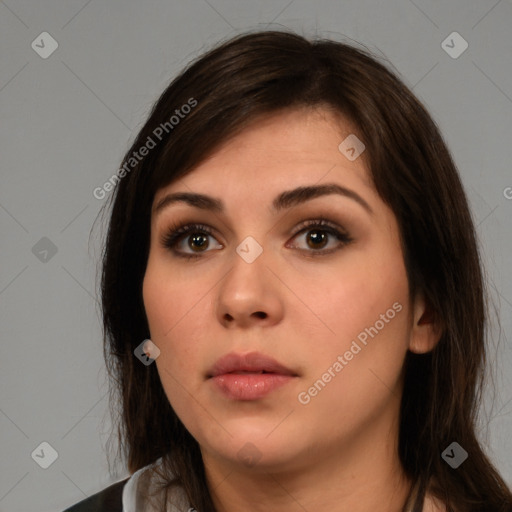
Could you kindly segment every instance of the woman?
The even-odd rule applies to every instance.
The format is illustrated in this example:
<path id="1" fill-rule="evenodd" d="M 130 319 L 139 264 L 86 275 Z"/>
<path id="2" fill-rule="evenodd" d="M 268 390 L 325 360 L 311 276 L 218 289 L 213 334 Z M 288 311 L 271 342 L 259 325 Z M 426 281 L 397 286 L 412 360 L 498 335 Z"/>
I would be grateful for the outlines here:
<path id="1" fill-rule="evenodd" d="M 103 263 L 102 290 L 106 358 L 121 408 L 119 432 L 131 476 L 68 510 L 277 511 L 512 511 L 512 494 L 476 440 L 475 423 L 485 359 L 485 306 L 483 282 L 473 223 L 457 170 L 433 120 L 404 84 L 366 52 L 335 41 L 310 41 L 291 33 L 269 31 L 238 36 L 202 56 L 170 84 L 157 102 L 119 169 Z"/>

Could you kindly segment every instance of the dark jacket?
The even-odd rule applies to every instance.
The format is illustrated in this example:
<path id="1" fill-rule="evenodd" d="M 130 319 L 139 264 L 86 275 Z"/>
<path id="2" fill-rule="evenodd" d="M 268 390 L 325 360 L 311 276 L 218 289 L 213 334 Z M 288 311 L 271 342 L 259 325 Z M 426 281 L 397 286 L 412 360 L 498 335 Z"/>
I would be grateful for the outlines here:
<path id="1" fill-rule="evenodd" d="M 122 512 L 122 494 L 125 483 L 130 479 L 128 478 L 112 485 L 100 492 L 95 494 L 63 511 L 64 512 Z M 409 495 L 407 508 L 411 507 L 412 512 L 422 512 L 423 508 L 423 503 L 425 492 L 425 487 L 418 482 L 413 487 L 411 494 Z"/>
<path id="2" fill-rule="evenodd" d="M 129 478 L 116 483 L 80 502 L 62 512 L 122 512 L 122 494 L 125 483 L 127 482 Z"/>

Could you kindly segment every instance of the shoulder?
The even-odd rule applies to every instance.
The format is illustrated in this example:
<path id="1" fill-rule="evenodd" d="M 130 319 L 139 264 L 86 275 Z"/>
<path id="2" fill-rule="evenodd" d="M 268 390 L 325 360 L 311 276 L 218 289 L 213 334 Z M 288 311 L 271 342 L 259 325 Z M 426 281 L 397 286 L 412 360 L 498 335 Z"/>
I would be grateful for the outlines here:
<path id="1" fill-rule="evenodd" d="M 111 485 L 103 490 L 76 504 L 68 508 L 64 512 L 122 512 L 122 494 L 124 486 L 129 479 L 128 477 L 126 479 Z"/>

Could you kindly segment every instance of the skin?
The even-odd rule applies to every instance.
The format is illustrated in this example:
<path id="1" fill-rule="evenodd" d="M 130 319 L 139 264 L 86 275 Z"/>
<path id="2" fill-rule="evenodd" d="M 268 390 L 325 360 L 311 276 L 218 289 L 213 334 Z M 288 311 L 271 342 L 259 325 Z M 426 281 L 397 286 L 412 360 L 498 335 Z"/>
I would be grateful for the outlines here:
<path id="1" fill-rule="evenodd" d="M 156 362 L 164 390 L 178 416 L 200 445 L 210 489 L 217 511 L 301 511 L 326 510 L 359 512 L 373 510 L 400 511 L 412 484 L 403 473 L 397 454 L 398 420 L 404 359 L 408 349 L 420 354 L 433 349 L 440 335 L 429 321 L 421 295 L 411 299 L 395 215 L 376 193 L 362 156 L 350 162 L 337 147 L 354 129 L 341 117 L 324 108 L 305 108 L 277 113 L 260 118 L 180 180 L 156 192 L 153 205 L 170 192 L 197 192 L 221 199 L 226 205 L 223 213 L 205 211 L 179 201 L 152 215 L 150 252 L 143 284 L 143 297 L 153 343 L 162 351 Z M 297 374 L 290 382 L 259 400 L 242 402 L 226 398 L 205 376 L 217 359 L 230 352 L 245 353 L 259 351 L 279 361 Z M 306 406 L 297 401 L 298 393 L 308 390 L 351 345 L 361 331 L 371 326 L 397 302 L 403 307 Z M 373 210 L 373 215 L 352 199 L 331 193 L 274 214 L 270 207 L 274 198 L 286 189 L 332 182 L 357 192 Z M 201 256 L 191 261 L 179 257 L 159 241 L 174 222 L 206 224 L 214 229 L 207 249 L 187 234 L 175 249 Z M 316 228 L 298 229 L 303 222 L 323 215 L 349 233 L 354 241 L 342 246 L 332 234 L 325 246 L 310 238 Z M 248 264 L 235 250 L 248 235 L 254 238 L 264 250 L 254 262 Z M 250 466 L 238 454 L 250 442 L 259 459 Z M 444 510 L 428 496 L 425 511 Z"/>

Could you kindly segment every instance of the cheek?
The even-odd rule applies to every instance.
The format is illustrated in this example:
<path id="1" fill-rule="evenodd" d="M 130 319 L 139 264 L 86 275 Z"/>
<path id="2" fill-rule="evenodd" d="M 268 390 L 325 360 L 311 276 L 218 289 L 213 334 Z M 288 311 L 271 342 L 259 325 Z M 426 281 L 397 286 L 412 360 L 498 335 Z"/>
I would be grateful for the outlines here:
<path id="1" fill-rule="evenodd" d="M 204 351 L 204 334 L 210 328 L 206 324 L 211 317 L 207 310 L 210 306 L 212 286 L 203 281 L 191 283 L 189 275 L 187 280 L 175 272 L 169 273 L 164 264 L 154 263 L 149 260 L 143 284 L 143 298 L 152 341 L 159 347 L 160 355 L 156 361 L 164 388 L 168 396 L 174 396 L 185 389 L 193 392 L 198 380 L 198 368 L 201 368 L 201 355 Z"/>
<path id="2" fill-rule="evenodd" d="M 316 349 L 337 347 L 341 349 L 361 332 L 379 322 L 378 327 L 389 317 L 394 317 L 396 312 L 392 304 L 397 303 L 404 308 L 398 315 L 402 318 L 406 317 L 404 310 L 408 300 L 408 281 L 401 253 L 393 246 L 383 246 L 372 252 L 363 249 L 349 254 L 341 259 L 339 264 L 316 269 L 294 269 L 294 276 L 288 276 L 288 281 L 292 282 L 295 295 L 302 300 L 295 312 L 295 321 L 304 326 L 308 325 L 317 338 L 323 334 L 326 338 L 326 343 L 318 344 Z M 385 330 L 390 333 L 390 324 L 396 330 L 397 324 L 396 318 L 393 322 L 385 322 Z M 380 320 L 380 315 L 386 315 L 387 310 L 389 313 L 384 320 Z"/>
<path id="3" fill-rule="evenodd" d="M 190 379 L 198 365 L 198 354 L 197 345 L 194 338 L 194 330 L 186 327 L 194 324 L 194 316 L 197 312 L 198 305 L 194 308 L 194 302 L 187 296 L 185 283 L 181 284 L 178 279 L 165 279 L 155 266 L 148 265 L 143 284 L 143 294 L 144 304 L 149 325 L 151 340 L 160 348 L 160 354 L 155 362 L 163 388 L 169 402 L 179 417 L 187 419 L 186 411 L 191 408 L 190 399 L 197 394 L 197 383 Z"/>
<path id="4" fill-rule="evenodd" d="M 408 334 L 407 309 L 404 303 L 397 306 L 398 312 L 393 308 L 383 310 L 387 323 L 374 314 L 369 316 L 373 320 L 367 321 L 361 318 L 356 321 L 350 321 L 351 332 L 337 337 L 325 338 L 326 343 L 316 343 L 314 348 L 310 347 L 308 370 L 304 376 L 303 384 L 295 398 L 314 428 L 322 429 L 326 435 L 342 436 L 360 429 L 362 425 L 375 421 L 385 411 L 397 411 L 400 403 L 401 372 L 406 352 L 406 341 Z M 339 322 L 337 326 L 340 332 L 347 327 Z"/>
<path id="5" fill-rule="evenodd" d="M 171 271 L 171 265 L 160 259 L 150 257 L 143 282 L 143 301 L 152 336 L 161 339 L 171 339 L 178 328 L 182 328 L 184 324 L 191 324 L 190 317 L 203 308 L 207 298 L 208 287 L 205 283 L 197 282 L 192 283 L 189 277 L 182 276 L 175 270 Z"/>
<path id="6" fill-rule="evenodd" d="M 336 272 L 336 284 L 328 274 L 317 274 L 315 283 L 323 286 L 311 286 L 311 280 L 303 279 L 301 292 L 308 300 L 311 310 L 319 312 L 318 319 L 311 323 L 309 332 L 302 331 L 303 349 L 308 361 L 304 391 L 311 389 L 316 403 L 313 407 L 329 407 L 329 403 L 343 404 L 336 414 L 345 415 L 346 411 L 357 410 L 361 403 L 374 403 L 374 407 L 379 407 L 378 403 L 384 403 L 398 383 L 410 335 L 408 300 L 408 281 L 401 253 L 397 248 L 383 245 L 376 258 L 374 254 L 362 253 L 345 259 Z"/>

